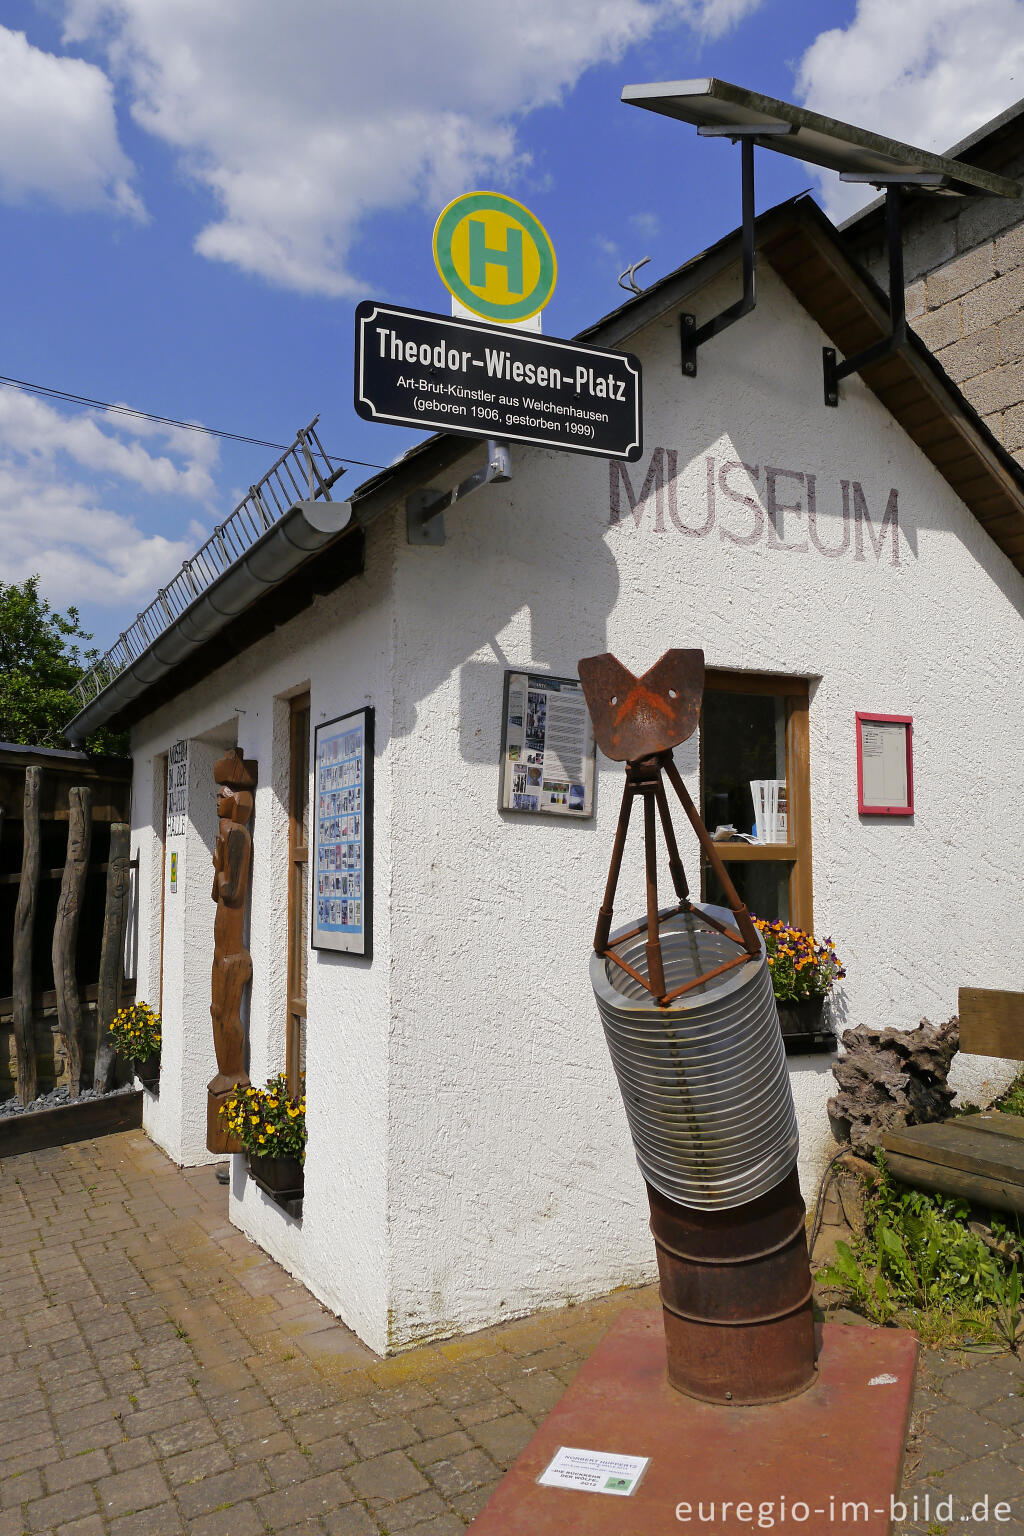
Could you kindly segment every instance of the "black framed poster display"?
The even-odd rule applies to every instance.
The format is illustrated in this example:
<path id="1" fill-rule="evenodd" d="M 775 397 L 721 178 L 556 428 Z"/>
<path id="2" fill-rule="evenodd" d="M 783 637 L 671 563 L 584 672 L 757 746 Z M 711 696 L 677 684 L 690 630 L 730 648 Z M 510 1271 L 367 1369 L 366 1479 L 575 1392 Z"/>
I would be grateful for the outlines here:
<path id="1" fill-rule="evenodd" d="M 316 726 L 314 736 L 314 835 L 312 849 L 311 947 L 370 957 L 372 953 L 373 708 L 365 707 Z"/>
<path id="2" fill-rule="evenodd" d="M 505 671 L 504 686 L 499 809 L 584 819 L 594 815 L 595 744 L 588 710 L 579 679 L 534 673 L 525 670 Z"/>

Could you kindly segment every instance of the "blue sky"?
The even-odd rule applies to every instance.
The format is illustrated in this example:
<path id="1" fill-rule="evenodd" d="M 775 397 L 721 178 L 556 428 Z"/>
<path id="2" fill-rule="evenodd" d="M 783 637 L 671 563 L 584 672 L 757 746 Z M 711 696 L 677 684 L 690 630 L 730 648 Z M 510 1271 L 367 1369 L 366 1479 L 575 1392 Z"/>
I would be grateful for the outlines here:
<path id="1" fill-rule="evenodd" d="M 619 303 L 618 271 L 649 254 L 642 282 L 662 275 L 738 223 L 738 151 L 618 102 L 623 83 L 714 75 L 940 150 L 1024 95 L 1024 0 L 571 0 L 374 0 L 38 0 L 4 0 L 0 8 L 0 193 L 5 279 L 0 290 L 0 374 L 284 443 L 317 411 L 328 450 L 378 464 L 390 462 L 416 435 L 361 422 L 352 409 L 352 306 L 366 296 L 448 312 L 429 246 L 435 215 L 450 197 L 478 186 L 499 188 L 527 203 L 548 228 L 559 256 L 559 284 L 543 319 L 547 334 L 570 335 Z M 271 463 L 273 451 L 156 429 L 0 387 L 0 580 L 41 572 L 43 592 L 58 606 L 76 603 L 105 647 Z M 853 210 L 849 190 L 786 157 L 758 154 L 758 207 L 810 187 L 836 219 Z M 342 490 L 372 471 L 352 467 Z"/>

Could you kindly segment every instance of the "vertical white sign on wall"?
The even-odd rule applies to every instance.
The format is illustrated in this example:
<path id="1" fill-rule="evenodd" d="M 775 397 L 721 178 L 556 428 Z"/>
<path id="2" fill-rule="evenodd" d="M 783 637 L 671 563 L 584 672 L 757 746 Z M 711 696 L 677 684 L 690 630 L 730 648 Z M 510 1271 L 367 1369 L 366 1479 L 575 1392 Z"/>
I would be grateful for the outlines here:
<path id="1" fill-rule="evenodd" d="M 173 744 L 169 750 L 167 761 L 166 835 L 168 840 L 185 836 L 188 817 L 188 769 L 189 745 L 186 739 Z"/>

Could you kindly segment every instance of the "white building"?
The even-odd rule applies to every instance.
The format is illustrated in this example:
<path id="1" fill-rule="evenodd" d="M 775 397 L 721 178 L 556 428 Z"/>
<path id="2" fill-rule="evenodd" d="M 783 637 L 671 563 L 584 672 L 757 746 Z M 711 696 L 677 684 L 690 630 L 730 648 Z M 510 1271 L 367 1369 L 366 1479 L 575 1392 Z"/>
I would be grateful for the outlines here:
<path id="1" fill-rule="evenodd" d="M 757 310 L 701 349 L 696 380 L 680 374 L 679 312 L 713 315 L 738 292 L 739 236 L 728 239 L 610 314 L 581 339 L 637 353 L 644 369 L 645 452 L 634 465 L 513 447 L 514 476 L 449 508 L 443 546 L 409 546 L 404 498 L 427 485 L 447 490 L 481 462 L 481 442 L 434 437 L 352 495 L 352 523 L 334 535 L 287 513 L 249 561 L 220 579 L 188 660 L 179 620 L 81 712 L 78 733 L 106 719 L 132 723 L 135 846 L 141 871 L 138 996 L 162 1003 L 165 1031 L 160 1097 L 146 1100 L 146 1130 L 180 1164 L 205 1161 L 206 1083 L 215 1070 L 209 1010 L 213 916 L 209 861 L 217 829 L 212 763 L 234 743 L 258 763 L 251 907 L 250 1077 L 259 1083 L 304 1042 L 309 1134 L 302 1219 L 285 1215 L 234 1162 L 229 1216 L 377 1350 L 388 1351 L 653 1276 L 645 1199 L 588 981 L 588 960 L 619 804 L 622 767 L 599 758 L 594 819 L 522 815 L 497 809 L 505 675 L 510 669 L 574 677 L 578 658 L 609 650 L 639 673 L 670 646 L 704 647 L 709 671 L 703 726 L 676 758 L 708 821 L 736 820 L 737 791 L 758 766 L 787 774 L 794 831 L 786 848 L 759 847 L 734 864 L 753 908 L 831 934 L 849 971 L 833 1008 L 837 1022 L 909 1026 L 955 1013 L 959 985 L 1020 985 L 1024 626 L 1024 476 L 915 337 L 864 377 L 845 380 L 838 410 L 822 404 L 821 346 L 849 355 L 886 333 L 885 302 L 810 199 L 760 217 Z M 372 959 L 312 950 L 299 898 L 306 871 L 288 814 L 308 790 L 310 729 L 368 704 L 375 709 Z M 894 818 L 858 814 L 856 712 L 912 716 L 916 814 Z M 791 1056 L 806 1197 L 834 1149 L 826 1117 L 831 1055 Z M 180 740 L 189 741 L 187 811 L 172 892 L 164 839 L 166 757 Z M 977 1099 L 1005 1084 L 1011 1064 L 963 1062 L 958 1080 Z M 637 860 L 619 885 L 622 919 L 643 909 Z M 692 876 L 699 863 L 688 833 L 682 855 Z M 289 959 L 289 902 L 301 941 Z"/>

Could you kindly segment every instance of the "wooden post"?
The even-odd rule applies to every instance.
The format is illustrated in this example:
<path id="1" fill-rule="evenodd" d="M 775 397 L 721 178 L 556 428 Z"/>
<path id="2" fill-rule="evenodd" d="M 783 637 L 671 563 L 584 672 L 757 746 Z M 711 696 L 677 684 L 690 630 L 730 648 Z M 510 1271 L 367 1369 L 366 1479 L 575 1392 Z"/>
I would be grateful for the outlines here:
<path id="1" fill-rule="evenodd" d="M 105 1093 L 112 1085 L 115 1050 L 110 1028 L 119 1005 L 123 979 L 125 939 L 128 911 L 130 847 L 130 828 L 127 823 L 115 822 L 111 825 L 102 940 L 97 995 L 97 1044 L 93 1083 L 95 1089 Z"/>
<path id="2" fill-rule="evenodd" d="M 37 765 L 25 769 L 23 820 L 23 851 L 13 933 L 13 1025 L 16 1050 L 19 1100 L 25 1105 L 37 1097 L 37 1084 L 33 1008 L 33 934 L 40 874 L 40 800 L 42 771 Z"/>
<path id="3" fill-rule="evenodd" d="M 77 1097 L 81 1090 L 82 1054 L 82 1016 L 77 977 L 77 935 L 88 866 L 91 838 L 92 790 L 84 785 L 69 788 L 68 846 L 54 930 L 52 949 L 53 972 L 59 1028 L 68 1052 L 72 1097 Z"/>

